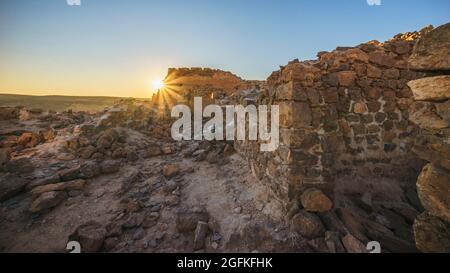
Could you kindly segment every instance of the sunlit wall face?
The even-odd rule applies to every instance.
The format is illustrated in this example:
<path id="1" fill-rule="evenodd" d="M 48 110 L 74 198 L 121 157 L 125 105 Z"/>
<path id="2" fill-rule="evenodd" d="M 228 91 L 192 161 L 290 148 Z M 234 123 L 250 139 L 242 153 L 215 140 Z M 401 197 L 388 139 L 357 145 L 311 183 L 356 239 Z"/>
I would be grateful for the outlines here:
<path id="1" fill-rule="evenodd" d="M 0 0 L 0 93 L 8 93 L 41 95 L 45 94 L 150 97 L 155 91 L 150 82 L 164 79 L 168 67 L 211 67 L 230 71 L 246 79 L 266 79 L 271 72 L 294 58 L 313 59 L 318 51 L 331 50 L 337 45 L 353 45 L 373 39 L 385 40 L 400 32 L 417 30 L 429 24 L 440 25 L 448 22 L 449 0 L 424 1 L 420 0 L 390 1 L 381 0 L 381 5 L 369 5 L 366 0 L 331 1 L 327 0 L 307 1 L 293 0 L 279 1 L 239 0 L 215 1 L 192 0 L 158 1 L 137 0 L 131 1 L 111 0 L 81 1 L 81 6 L 68 6 L 65 0 L 36 1 L 32 0 Z M 405 16 L 405 9 L 409 15 Z"/>

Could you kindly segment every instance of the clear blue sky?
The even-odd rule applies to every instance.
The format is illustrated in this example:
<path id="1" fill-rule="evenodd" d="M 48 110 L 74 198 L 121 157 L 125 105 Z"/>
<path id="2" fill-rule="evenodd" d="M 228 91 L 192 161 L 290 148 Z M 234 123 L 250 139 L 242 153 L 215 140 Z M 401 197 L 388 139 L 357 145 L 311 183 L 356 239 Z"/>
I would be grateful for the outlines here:
<path id="1" fill-rule="evenodd" d="M 298 0 L 294 1 L 272 0 L 173 0 L 169 1 L 135 0 L 81 0 L 81 6 L 68 6 L 65 0 L 0 0 L 0 93 L 14 93 L 144 96 L 149 92 L 149 83 L 152 79 L 164 77 L 167 67 L 212 67 L 231 71 L 245 79 L 265 79 L 270 73 L 294 58 L 313 59 L 318 51 L 331 50 L 338 46 L 355 45 L 372 39 L 385 40 L 400 32 L 417 30 L 429 24 L 438 25 L 450 22 L 450 0 L 382 0 L 382 6 L 369 6 L 365 0 Z"/>

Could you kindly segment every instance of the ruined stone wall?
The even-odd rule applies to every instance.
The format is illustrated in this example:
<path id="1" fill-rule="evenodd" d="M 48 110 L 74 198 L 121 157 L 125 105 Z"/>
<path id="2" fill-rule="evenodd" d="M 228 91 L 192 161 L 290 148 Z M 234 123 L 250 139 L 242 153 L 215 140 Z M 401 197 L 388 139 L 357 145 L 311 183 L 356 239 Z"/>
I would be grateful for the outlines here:
<path id="1" fill-rule="evenodd" d="M 164 81 L 164 87 L 153 96 L 152 100 L 155 104 L 169 108 L 174 105 L 181 103 L 192 105 L 193 97 L 202 97 L 204 105 L 212 104 L 216 101 L 233 95 L 233 93 L 253 88 L 258 88 L 264 82 L 260 81 L 252 81 L 244 80 L 230 72 L 215 69 L 205 68 L 169 68 L 168 73 Z"/>
<path id="2" fill-rule="evenodd" d="M 264 104 L 275 104 L 280 106 L 280 123 L 281 145 L 277 151 L 269 153 L 260 153 L 258 143 L 250 142 L 240 142 L 235 145 L 237 150 L 247 158 L 255 175 L 272 189 L 273 195 L 283 201 L 288 209 L 307 188 L 319 188 L 328 195 L 332 195 L 336 175 L 343 173 L 356 173 L 360 175 L 405 177 L 417 175 L 417 170 L 423 163 L 414 157 L 411 151 L 418 129 L 416 125 L 409 121 L 408 109 L 413 102 L 412 93 L 406 82 L 420 77 L 422 73 L 409 70 L 407 62 L 416 40 L 422 33 L 414 32 L 399 35 L 384 43 L 374 41 L 351 48 L 338 48 L 332 52 L 322 52 L 318 54 L 318 60 L 301 62 L 294 60 L 271 75 L 267 81 L 267 89 L 259 94 L 256 102 Z"/>
<path id="3" fill-rule="evenodd" d="M 418 125 L 420 129 L 412 151 L 419 157 L 429 162 L 423 169 L 417 180 L 417 191 L 421 202 L 426 211 L 417 217 L 414 224 L 414 232 L 417 248 L 423 252 L 450 252 L 450 246 L 450 75 L 450 24 L 446 24 L 430 32 L 419 40 L 410 59 L 410 69 L 430 72 L 429 77 L 414 80 L 408 83 L 412 90 L 416 102 L 410 109 L 410 118 L 412 122 Z"/>

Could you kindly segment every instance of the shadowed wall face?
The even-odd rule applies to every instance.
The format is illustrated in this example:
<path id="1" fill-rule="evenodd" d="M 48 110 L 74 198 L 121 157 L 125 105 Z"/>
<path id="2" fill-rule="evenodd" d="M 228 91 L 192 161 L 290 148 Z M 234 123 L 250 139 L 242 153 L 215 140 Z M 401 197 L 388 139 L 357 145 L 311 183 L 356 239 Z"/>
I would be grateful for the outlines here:
<path id="1" fill-rule="evenodd" d="M 320 189 L 329 195 L 333 195 L 335 177 L 341 174 L 355 174 L 368 177 L 392 177 L 410 181 L 414 180 L 423 164 L 411 151 L 419 128 L 409 120 L 408 109 L 414 105 L 413 95 L 406 83 L 425 74 L 408 70 L 407 62 L 417 38 L 431 29 L 425 29 L 420 32 L 401 34 L 384 43 L 371 42 L 350 48 L 338 48 L 332 52 L 321 52 L 317 61 L 301 62 L 294 60 L 280 70 L 273 73 L 267 80 L 268 92 L 262 92 L 258 101 L 262 103 L 272 103 L 280 106 L 281 147 L 274 153 L 260 153 L 256 143 L 240 142 L 236 144 L 237 150 L 248 159 L 255 175 L 272 189 L 273 193 L 287 204 L 292 200 L 296 200 L 302 192 L 311 187 Z"/>

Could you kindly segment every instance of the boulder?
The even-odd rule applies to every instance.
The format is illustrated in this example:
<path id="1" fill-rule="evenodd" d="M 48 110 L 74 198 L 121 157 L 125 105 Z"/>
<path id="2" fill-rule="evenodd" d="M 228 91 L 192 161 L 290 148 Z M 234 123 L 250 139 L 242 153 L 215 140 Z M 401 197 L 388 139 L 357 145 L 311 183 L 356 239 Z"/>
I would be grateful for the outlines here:
<path id="1" fill-rule="evenodd" d="M 26 190 L 30 190 L 36 187 L 50 184 L 54 184 L 60 182 L 60 178 L 58 174 L 53 174 L 55 175 L 50 175 L 46 177 L 39 179 L 36 180 L 31 182 L 26 186 Z"/>
<path id="2" fill-rule="evenodd" d="M 79 165 L 76 166 L 71 168 L 64 169 L 59 171 L 58 174 L 60 177 L 61 181 L 69 181 L 77 179 L 79 176 L 81 166 Z"/>
<path id="3" fill-rule="evenodd" d="M 6 174 L 0 177 L 0 202 L 2 202 L 19 194 L 24 191 L 25 188 L 28 182 L 16 176 L 8 174 Z"/>
<path id="4" fill-rule="evenodd" d="M 423 102 L 422 103 L 416 102 L 410 110 L 409 115 L 409 120 L 411 121 L 423 129 L 428 130 L 439 130 L 444 129 L 449 127 L 450 117 L 443 117 L 436 113 L 436 105 L 439 103 Z"/>
<path id="5" fill-rule="evenodd" d="M 409 60 L 409 68 L 417 70 L 450 70 L 450 23 L 438 27 L 421 37 L 414 47 L 413 52 Z"/>
<path id="6" fill-rule="evenodd" d="M 352 236 L 354 236 L 359 240 L 363 241 L 367 241 L 367 237 L 365 235 L 365 229 L 359 218 L 352 213 L 349 209 L 343 208 L 338 208 L 337 213 L 347 229 Z"/>
<path id="7" fill-rule="evenodd" d="M 325 228 L 320 219 L 317 215 L 308 212 L 304 210 L 302 210 L 291 219 L 291 228 L 296 232 L 305 237 L 309 239 L 320 237 L 324 235 Z"/>
<path id="8" fill-rule="evenodd" d="M 339 233 L 337 232 L 333 232 L 327 231 L 326 233 L 325 231 L 325 236 L 324 240 L 329 252 L 332 253 L 345 253 L 345 251 L 344 246 L 343 246 L 339 237 Z"/>
<path id="9" fill-rule="evenodd" d="M 207 212 L 203 211 L 188 211 L 186 212 L 178 212 L 177 214 L 176 223 L 176 227 L 179 232 L 191 232 L 195 230 L 197 226 L 198 222 L 208 222 L 209 218 L 209 216 Z"/>
<path id="10" fill-rule="evenodd" d="M 365 253 L 369 252 L 366 250 L 366 248 L 363 243 L 350 234 L 347 234 L 342 240 L 342 242 L 344 246 L 348 253 Z"/>
<path id="11" fill-rule="evenodd" d="M 41 142 L 41 138 L 40 135 L 32 132 L 25 132 L 27 133 L 23 133 L 19 138 L 18 137 L 17 144 L 22 146 L 26 148 L 31 148 L 36 146 Z"/>
<path id="12" fill-rule="evenodd" d="M 107 232 L 105 227 L 95 221 L 91 221 L 78 227 L 74 233 L 69 236 L 69 240 L 73 240 L 79 242 L 81 246 L 81 252 L 88 253 L 92 253 L 99 252 L 103 245 Z"/>
<path id="13" fill-rule="evenodd" d="M 180 170 L 180 168 L 178 164 L 169 164 L 163 167 L 163 174 L 166 178 L 170 178 L 178 174 Z"/>
<path id="14" fill-rule="evenodd" d="M 52 191 L 48 192 L 45 192 L 40 195 L 37 199 L 33 201 L 30 208 L 30 212 L 34 213 L 38 213 L 56 206 L 60 203 L 65 199 L 67 198 L 67 194 L 65 192 L 57 191 Z"/>
<path id="15" fill-rule="evenodd" d="M 443 76 L 428 77 L 419 79 L 408 82 L 408 85 L 411 89 L 413 93 L 415 100 L 422 101 L 437 101 L 437 102 L 450 99 L 450 76 L 447 75 Z"/>
<path id="16" fill-rule="evenodd" d="M 333 205 L 332 201 L 321 191 L 315 188 L 310 188 L 303 193 L 300 198 L 302 204 L 306 211 L 313 212 L 326 212 L 332 209 Z"/>
<path id="17" fill-rule="evenodd" d="M 450 222 L 450 172 L 447 171 L 432 164 L 428 164 L 423 169 L 417 180 L 417 185 L 418 195 L 424 208 L 432 215 L 439 217 L 448 222 Z"/>
<path id="18" fill-rule="evenodd" d="M 148 158 L 160 155 L 162 154 L 161 148 L 160 147 L 156 145 L 152 145 L 144 151 L 144 158 Z"/>
<path id="19" fill-rule="evenodd" d="M 348 230 L 333 210 L 331 211 L 327 211 L 329 212 L 319 214 L 321 219 L 325 226 L 327 230 L 341 234 L 339 235 L 344 235 L 350 232 Z"/>
<path id="20" fill-rule="evenodd" d="M 96 147 L 99 149 L 107 149 L 111 147 L 113 143 L 119 139 L 119 133 L 114 129 L 107 129 L 101 133 L 98 139 L 97 138 Z"/>
<path id="21" fill-rule="evenodd" d="M 65 182 L 61 183 L 51 184 L 35 187 L 31 192 L 31 194 L 35 195 L 39 195 L 46 192 L 59 191 L 66 191 L 81 190 L 85 187 L 86 181 L 82 179 L 78 179 L 73 181 Z"/>
<path id="22" fill-rule="evenodd" d="M 391 252 L 402 253 L 412 253 L 417 252 L 415 245 L 411 243 L 412 239 L 411 235 L 408 236 L 408 241 L 397 237 L 391 230 L 379 223 L 364 219 L 363 223 L 365 227 L 367 235 L 370 239 L 378 242 L 381 244 L 382 248 L 387 250 Z M 392 229 L 398 233 L 399 229 L 397 226 Z M 405 230 L 410 231 L 409 226 L 406 226 Z"/>
<path id="23" fill-rule="evenodd" d="M 450 224 L 437 217 L 433 216 L 426 212 L 417 217 L 415 221 L 413 226 L 416 245 L 419 250 L 423 252 L 430 253 L 450 253 Z"/>

